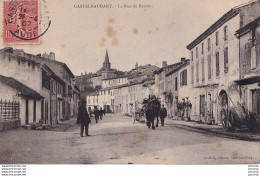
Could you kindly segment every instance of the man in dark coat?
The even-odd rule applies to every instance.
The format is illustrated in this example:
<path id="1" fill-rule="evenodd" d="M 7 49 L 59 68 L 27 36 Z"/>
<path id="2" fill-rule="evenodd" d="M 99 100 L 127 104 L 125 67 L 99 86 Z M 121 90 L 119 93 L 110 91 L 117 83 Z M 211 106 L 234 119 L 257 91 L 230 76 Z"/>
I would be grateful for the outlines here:
<path id="1" fill-rule="evenodd" d="M 99 111 L 96 106 L 94 109 L 94 114 L 96 122 L 97 123 L 98 123 L 99 115 Z"/>
<path id="2" fill-rule="evenodd" d="M 100 120 L 102 120 L 103 112 L 102 108 L 100 108 L 99 112 L 100 118 Z"/>
<path id="3" fill-rule="evenodd" d="M 161 125 L 164 126 L 164 120 L 167 115 L 167 111 L 165 107 L 164 106 L 163 104 L 160 110 L 160 117 Z"/>
<path id="4" fill-rule="evenodd" d="M 81 129 L 80 133 L 81 137 L 83 137 L 84 127 L 85 129 L 85 135 L 87 136 L 91 136 L 88 133 L 89 123 L 91 123 L 91 122 L 90 118 L 86 109 L 86 102 L 84 101 L 82 101 L 81 106 L 79 108 L 78 113 L 77 124 L 81 124 Z"/>

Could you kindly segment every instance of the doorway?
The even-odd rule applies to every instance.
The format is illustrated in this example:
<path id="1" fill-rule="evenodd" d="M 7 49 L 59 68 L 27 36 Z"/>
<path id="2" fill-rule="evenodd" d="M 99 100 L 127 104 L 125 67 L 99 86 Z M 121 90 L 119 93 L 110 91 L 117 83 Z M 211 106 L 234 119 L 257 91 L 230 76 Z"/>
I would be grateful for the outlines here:
<path id="1" fill-rule="evenodd" d="M 256 89 L 258 90 L 253 90 L 252 93 L 252 111 L 254 114 L 255 112 L 257 116 L 260 117 L 260 89 Z"/>

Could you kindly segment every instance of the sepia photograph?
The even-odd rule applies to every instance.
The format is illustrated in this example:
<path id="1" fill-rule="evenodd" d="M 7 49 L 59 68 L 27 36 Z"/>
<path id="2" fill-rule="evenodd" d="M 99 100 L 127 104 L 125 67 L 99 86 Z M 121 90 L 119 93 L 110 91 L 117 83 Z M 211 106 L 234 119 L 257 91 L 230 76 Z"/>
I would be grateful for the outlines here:
<path id="1" fill-rule="evenodd" d="M 10 167 L 18 169 L 17 174 L 22 174 L 22 170 L 25 165 L 87 165 L 91 164 L 102 165 L 235 165 L 239 164 L 258 166 L 260 161 L 260 0 L 254 0 L 91 0 L 1 0 L 0 7 L 0 159 L 3 174 L 8 174 Z"/>

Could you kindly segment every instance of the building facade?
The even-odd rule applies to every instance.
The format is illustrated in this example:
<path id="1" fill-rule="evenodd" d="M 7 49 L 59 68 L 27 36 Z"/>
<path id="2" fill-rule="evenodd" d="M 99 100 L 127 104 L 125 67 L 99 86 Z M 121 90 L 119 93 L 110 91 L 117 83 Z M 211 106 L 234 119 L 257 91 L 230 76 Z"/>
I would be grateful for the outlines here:
<path id="1" fill-rule="evenodd" d="M 239 39 L 240 47 L 240 65 L 239 69 L 240 73 L 240 78 L 236 82 L 240 87 L 240 102 L 245 108 L 251 112 L 255 113 L 260 118 L 260 17 L 236 31 L 236 35 Z"/>
<path id="2" fill-rule="evenodd" d="M 259 1 L 251 1 L 251 2 L 234 8 L 225 14 L 192 42 L 186 48 L 190 50 L 191 64 L 190 63 L 191 70 L 191 82 L 193 89 L 194 99 L 193 108 L 193 115 L 200 121 L 207 123 L 222 124 L 221 114 L 222 110 L 226 109 L 230 106 L 235 106 L 239 101 L 239 91 L 238 87 L 233 81 L 239 79 L 239 41 L 234 34 L 240 28 L 256 18 L 260 15 L 260 10 Z"/>
<path id="3" fill-rule="evenodd" d="M 64 119 L 75 115 L 69 110 L 75 108 L 74 113 L 78 107 L 73 105 L 79 100 L 75 100 L 75 102 L 72 98 L 73 92 L 72 88 L 73 86 L 71 82 L 73 75 L 67 66 L 63 63 L 57 61 L 44 58 L 38 55 L 34 55 L 26 53 L 22 50 L 19 50 L 11 48 L 5 48 L 0 50 L 0 74 L 11 79 L 14 79 L 19 82 L 36 92 L 43 98 L 39 101 L 41 102 L 36 101 L 36 109 L 33 108 L 37 117 L 35 118 L 33 115 L 33 122 L 38 122 L 40 118 L 45 124 L 51 125 L 55 125 L 59 120 Z M 25 112 L 23 115 L 22 110 L 20 119 L 27 119 L 25 123 L 26 125 L 32 122 Z M 35 102 L 31 103 L 28 99 L 28 107 L 34 107 Z M 51 56 L 55 58 L 53 53 Z M 21 106 L 21 110 L 25 108 Z M 32 110 L 28 115 L 31 115 Z M 23 106 L 23 103 L 19 104 Z M 21 124 L 24 124 L 23 120 Z M 50 64 L 52 62 L 55 64 Z M 27 105 L 27 102 L 24 104 Z"/>

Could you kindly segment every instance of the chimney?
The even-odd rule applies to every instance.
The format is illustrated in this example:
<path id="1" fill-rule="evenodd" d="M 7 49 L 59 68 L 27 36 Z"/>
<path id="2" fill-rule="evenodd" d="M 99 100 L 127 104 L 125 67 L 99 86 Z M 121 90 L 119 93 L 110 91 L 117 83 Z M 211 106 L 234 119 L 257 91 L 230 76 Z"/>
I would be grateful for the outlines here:
<path id="1" fill-rule="evenodd" d="M 14 49 L 13 52 L 15 55 L 24 56 L 24 51 L 21 49 Z"/>
<path id="2" fill-rule="evenodd" d="M 54 60 L 55 60 L 55 53 L 54 52 L 50 52 L 49 57 L 49 59 Z"/>
<path id="3" fill-rule="evenodd" d="M 162 61 L 162 67 L 165 68 L 167 67 L 167 61 Z"/>
<path id="4" fill-rule="evenodd" d="M 13 53 L 13 51 L 14 51 L 12 47 L 7 47 L 3 49 L 5 50 L 5 52 Z"/>
<path id="5" fill-rule="evenodd" d="M 86 70 L 85 72 L 85 76 L 87 74 Z"/>
<path id="6" fill-rule="evenodd" d="M 186 60 L 185 56 L 184 58 L 183 56 L 181 59 L 181 62 L 185 62 Z"/>

